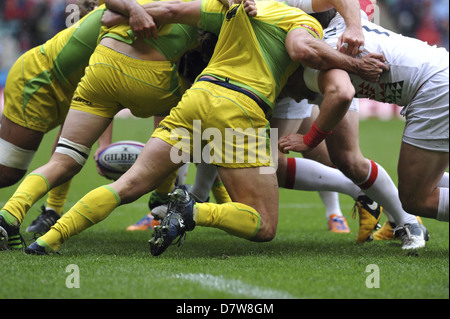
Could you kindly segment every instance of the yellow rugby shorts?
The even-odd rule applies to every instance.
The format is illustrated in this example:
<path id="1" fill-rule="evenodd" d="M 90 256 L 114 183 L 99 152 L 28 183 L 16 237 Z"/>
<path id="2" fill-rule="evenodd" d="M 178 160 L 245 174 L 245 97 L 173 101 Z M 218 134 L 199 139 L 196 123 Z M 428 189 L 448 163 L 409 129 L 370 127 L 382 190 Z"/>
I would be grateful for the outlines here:
<path id="1" fill-rule="evenodd" d="M 73 88 L 60 84 L 51 73 L 48 59 L 38 46 L 23 54 L 14 64 L 10 70 L 6 82 L 4 94 L 4 108 L 3 113 L 8 119 L 21 126 L 37 131 L 46 133 L 64 122 L 66 116 L 69 108 L 73 92 Z"/>
<path id="2" fill-rule="evenodd" d="M 176 66 L 168 61 L 151 61 L 132 58 L 99 44 L 91 57 L 88 67 L 73 96 L 71 108 L 104 117 L 111 118 L 123 108 L 128 108 L 134 116 L 145 118 L 157 115 L 167 115 L 172 107 L 178 103 L 182 95 Z"/>
<path id="3" fill-rule="evenodd" d="M 181 101 L 158 126 L 152 136 L 163 140 L 172 145 L 177 151 L 171 152 L 172 160 L 176 163 L 187 161 L 198 163 L 202 160 L 222 167 L 235 168 L 271 166 L 271 160 L 269 129 L 269 124 L 262 109 L 254 100 L 242 93 L 205 81 L 197 81 L 184 95 Z M 184 154 L 190 154 L 190 159 L 183 158 Z"/>

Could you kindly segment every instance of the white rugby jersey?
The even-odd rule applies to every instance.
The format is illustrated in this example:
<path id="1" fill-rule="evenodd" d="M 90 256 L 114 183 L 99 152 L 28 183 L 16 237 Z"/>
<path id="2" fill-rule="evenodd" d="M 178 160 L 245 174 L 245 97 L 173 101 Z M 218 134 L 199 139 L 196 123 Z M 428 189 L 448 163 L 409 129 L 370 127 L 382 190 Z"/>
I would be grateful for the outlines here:
<path id="1" fill-rule="evenodd" d="M 365 19 L 362 19 L 363 32 L 365 37 L 365 45 L 364 52 L 360 55 L 365 55 L 369 53 L 382 53 L 386 59 L 386 63 L 390 66 L 390 71 L 382 74 L 379 82 L 369 82 L 355 75 L 349 74 L 356 91 L 355 98 L 368 98 L 373 100 L 405 106 L 410 103 L 423 83 L 437 73 L 449 68 L 449 52 L 444 48 L 437 48 L 417 39 L 406 37 L 383 28 Z M 328 28 L 324 30 L 324 40 L 336 49 L 338 37 L 344 32 L 346 26 L 344 20 L 341 15 L 337 14 L 330 24 Z M 318 72 L 308 69 L 305 73 L 305 81 L 310 89 L 317 92 L 317 84 Z"/>

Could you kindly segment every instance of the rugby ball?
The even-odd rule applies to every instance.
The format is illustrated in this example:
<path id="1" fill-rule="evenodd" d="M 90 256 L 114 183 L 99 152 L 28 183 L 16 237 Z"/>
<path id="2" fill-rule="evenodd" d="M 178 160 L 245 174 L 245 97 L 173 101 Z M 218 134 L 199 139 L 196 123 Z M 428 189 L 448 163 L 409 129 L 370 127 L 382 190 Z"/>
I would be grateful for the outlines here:
<path id="1" fill-rule="evenodd" d="M 120 141 L 111 144 L 103 150 L 100 153 L 97 160 L 97 164 L 101 171 L 105 177 L 113 180 L 117 180 L 124 173 L 134 164 L 138 156 L 143 148 L 145 144 L 137 141 Z"/>

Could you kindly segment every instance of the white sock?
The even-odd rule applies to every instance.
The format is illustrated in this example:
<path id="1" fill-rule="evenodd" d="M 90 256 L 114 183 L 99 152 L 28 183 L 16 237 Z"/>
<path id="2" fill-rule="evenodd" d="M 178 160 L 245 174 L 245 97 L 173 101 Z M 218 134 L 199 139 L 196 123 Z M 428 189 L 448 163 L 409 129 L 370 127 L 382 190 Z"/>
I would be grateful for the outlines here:
<path id="1" fill-rule="evenodd" d="M 319 195 L 325 206 L 326 210 L 326 219 L 330 219 L 330 215 L 343 216 L 340 206 L 338 193 L 334 192 L 322 191 L 318 191 Z"/>
<path id="2" fill-rule="evenodd" d="M 417 218 L 413 215 L 409 214 L 403 210 L 398 194 L 398 190 L 394 183 L 384 168 L 369 159 L 371 167 L 366 181 L 359 186 L 363 189 L 364 193 L 383 207 L 385 213 L 388 217 L 389 221 L 394 223 L 398 226 L 406 224 L 411 224 L 418 223 Z"/>
<path id="3" fill-rule="evenodd" d="M 183 185 L 185 182 L 187 176 L 189 165 L 189 163 L 186 163 L 178 169 L 178 172 L 176 180 L 176 185 Z"/>
<path id="4" fill-rule="evenodd" d="M 449 187 L 449 174 L 448 172 L 444 172 L 444 174 L 438 185 L 438 187 L 443 187 L 448 189 Z"/>
<path id="5" fill-rule="evenodd" d="M 211 189 L 215 181 L 217 174 L 218 174 L 217 169 L 213 164 L 207 164 L 202 162 L 197 165 L 197 171 L 195 181 L 193 186 L 191 190 L 191 194 L 196 198 L 194 199 L 204 202 L 208 199 Z"/>
<path id="6" fill-rule="evenodd" d="M 336 192 L 346 194 L 356 200 L 358 196 L 362 194 L 361 189 L 356 185 L 341 172 L 338 170 L 327 166 L 312 160 L 301 158 L 288 158 L 287 175 L 294 175 L 286 177 L 287 183 L 285 188 L 290 188 L 307 191 L 323 191 Z M 294 177 L 293 183 L 288 182 L 291 177 Z"/>
<path id="7" fill-rule="evenodd" d="M 440 187 L 440 192 L 439 201 L 438 212 L 436 218 L 437 220 L 442 221 L 449 222 L 449 188 Z"/>

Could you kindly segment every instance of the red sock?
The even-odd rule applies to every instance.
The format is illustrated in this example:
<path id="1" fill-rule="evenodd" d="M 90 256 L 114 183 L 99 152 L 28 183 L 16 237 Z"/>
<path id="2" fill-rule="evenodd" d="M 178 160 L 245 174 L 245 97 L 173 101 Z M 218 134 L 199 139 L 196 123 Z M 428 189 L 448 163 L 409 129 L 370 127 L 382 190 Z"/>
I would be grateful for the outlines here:
<path id="1" fill-rule="evenodd" d="M 370 172 L 368 177 L 366 181 L 358 186 L 362 189 L 364 190 L 369 188 L 373 185 L 377 178 L 378 174 L 378 167 L 376 163 L 371 160 L 369 160 L 370 164 Z"/>
<path id="2" fill-rule="evenodd" d="M 288 189 L 293 189 L 294 187 L 296 172 L 296 163 L 295 158 L 287 158 L 287 165 L 286 174 L 285 185 L 284 187 Z"/>

